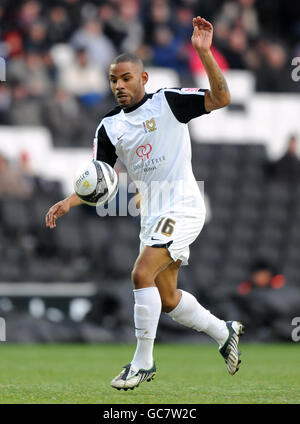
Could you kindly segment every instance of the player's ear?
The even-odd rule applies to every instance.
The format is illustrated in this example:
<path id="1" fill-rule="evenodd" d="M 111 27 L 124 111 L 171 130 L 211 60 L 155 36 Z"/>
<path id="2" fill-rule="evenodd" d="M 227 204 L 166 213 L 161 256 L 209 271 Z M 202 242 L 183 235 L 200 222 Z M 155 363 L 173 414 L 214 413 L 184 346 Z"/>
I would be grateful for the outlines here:
<path id="1" fill-rule="evenodd" d="M 142 74 L 142 80 L 144 86 L 147 82 L 149 77 L 147 72 L 145 71 L 143 71 Z"/>

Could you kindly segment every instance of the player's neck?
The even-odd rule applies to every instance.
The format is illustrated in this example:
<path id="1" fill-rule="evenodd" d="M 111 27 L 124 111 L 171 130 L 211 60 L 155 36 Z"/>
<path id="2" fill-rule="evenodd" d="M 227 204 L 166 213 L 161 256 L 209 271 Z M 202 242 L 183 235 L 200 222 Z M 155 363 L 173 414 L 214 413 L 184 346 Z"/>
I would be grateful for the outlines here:
<path id="1" fill-rule="evenodd" d="M 135 103 L 123 108 L 125 112 L 130 112 L 136 109 L 144 103 L 147 99 L 147 94 L 144 92 L 138 99 Z"/>

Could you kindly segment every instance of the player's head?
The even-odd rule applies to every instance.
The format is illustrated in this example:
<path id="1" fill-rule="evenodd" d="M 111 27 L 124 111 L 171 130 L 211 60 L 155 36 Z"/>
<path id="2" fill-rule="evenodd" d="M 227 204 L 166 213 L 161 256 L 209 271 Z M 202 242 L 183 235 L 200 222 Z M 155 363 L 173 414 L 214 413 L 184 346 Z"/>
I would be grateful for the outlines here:
<path id="1" fill-rule="evenodd" d="M 109 75 L 111 89 L 118 103 L 122 107 L 127 108 L 133 106 L 141 100 L 145 94 L 145 85 L 148 80 L 148 74 L 144 70 L 143 62 L 139 57 L 131 53 L 123 53 L 114 59 L 110 66 Z"/>

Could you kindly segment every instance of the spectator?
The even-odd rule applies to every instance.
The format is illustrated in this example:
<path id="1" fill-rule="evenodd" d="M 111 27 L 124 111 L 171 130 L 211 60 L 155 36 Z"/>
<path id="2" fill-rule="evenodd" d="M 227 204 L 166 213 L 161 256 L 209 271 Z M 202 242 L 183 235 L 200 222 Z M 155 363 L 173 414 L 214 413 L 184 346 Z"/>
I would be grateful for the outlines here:
<path id="1" fill-rule="evenodd" d="M 74 32 L 80 26 L 81 16 L 82 0 L 62 0 L 62 6 L 66 9 L 69 22 L 70 22 L 72 32 Z"/>
<path id="2" fill-rule="evenodd" d="M 108 2 L 104 2 L 106 3 L 101 4 L 98 10 L 98 15 L 102 24 L 103 22 L 104 33 L 113 43 L 117 51 L 120 51 L 120 46 L 122 41 L 126 35 L 123 29 L 119 27 L 119 23 L 117 18 L 118 16 L 118 12 L 117 5 L 112 4 Z"/>
<path id="3" fill-rule="evenodd" d="M 86 50 L 84 49 L 79 49 L 76 54 L 76 63 L 62 70 L 60 76 L 60 86 L 78 98 L 85 106 L 93 105 L 101 102 L 102 101 L 108 89 L 107 77 L 101 69 L 89 61 Z"/>
<path id="4" fill-rule="evenodd" d="M 71 144 L 72 146 L 77 144 L 77 141 L 81 141 L 80 132 L 81 134 L 81 123 L 79 117 L 80 113 L 78 104 L 75 100 L 67 91 L 62 88 L 57 88 L 54 97 L 50 97 L 45 103 L 43 109 L 43 122 L 51 131 L 55 145 L 62 146 Z"/>
<path id="5" fill-rule="evenodd" d="M 234 1 L 225 2 L 221 11 L 216 20 L 216 46 L 226 58 L 231 69 L 247 69 L 247 58 L 249 47 L 252 41 L 258 37 L 260 32 L 258 16 L 255 7 L 255 0 L 238 0 L 234 2 Z"/>
<path id="6" fill-rule="evenodd" d="M 50 93 L 52 88 L 50 79 L 48 75 L 42 55 L 34 52 L 29 52 L 26 57 L 26 66 L 23 78 L 31 96 L 42 97 Z"/>
<path id="7" fill-rule="evenodd" d="M 20 7 L 18 16 L 17 21 L 18 27 L 24 32 L 30 28 L 33 24 L 35 22 L 40 18 L 41 12 L 41 4 L 39 1 L 33 0 L 28 0 L 30 1 L 25 1 Z"/>
<path id="8" fill-rule="evenodd" d="M 230 1 L 224 2 L 223 6 L 218 17 L 218 20 L 223 22 L 228 28 L 232 28 L 239 24 L 240 28 L 245 31 L 247 37 L 257 37 L 260 31 L 259 24 L 258 16 L 255 7 L 255 0 L 238 0 L 236 1 Z"/>
<path id="9" fill-rule="evenodd" d="M 225 57 L 228 62 L 230 69 L 246 69 L 245 56 L 248 46 L 248 42 L 245 31 L 243 31 L 240 27 L 236 26 L 229 32 L 227 41 L 228 43 L 226 47 L 223 47 L 222 51 Z"/>
<path id="10" fill-rule="evenodd" d="M 71 40 L 73 46 L 78 49 L 82 48 L 86 49 L 93 63 L 100 66 L 102 69 L 107 70 L 112 60 L 116 53 L 115 49 L 111 41 L 104 35 L 102 23 L 98 20 L 88 20 L 84 25 L 75 32 Z"/>
<path id="11" fill-rule="evenodd" d="M 24 58 L 16 58 L 10 61 L 9 64 L 8 73 L 11 79 L 15 80 L 22 81 L 30 95 L 37 97 L 42 97 L 46 95 L 50 94 L 52 88 L 51 81 L 48 74 L 43 58 L 42 54 L 32 51 L 31 51 L 26 54 Z"/>
<path id="12" fill-rule="evenodd" d="M 70 37 L 71 33 L 71 25 L 67 14 L 66 9 L 60 6 L 55 6 L 50 9 L 49 17 L 47 34 L 48 40 L 51 45 L 55 43 L 62 43 Z"/>
<path id="13" fill-rule="evenodd" d="M 58 69 L 53 59 L 53 56 L 49 50 L 46 50 L 42 55 L 41 54 L 45 73 L 47 76 L 48 80 L 51 84 L 52 88 L 55 86 L 56 82 L 58 79 Z M 52 91 L 51 96 L 53 93 Z"/>
<path id="14" fill-rule="evenodd" d="M 26 50 L 29 51 L 29 50 L 41 53 L 49 47 L 49 44 L 47 38 L 47 28 L 46 23 L 40 20 L 35 22 L 29 27 L 27 36 L 26 45 Z"/>
<path id="15" fill-rule="evenodd" d="M 266 40 L 262 40 L 258 42 L 257 49 L 261 57 L 260 65 L 256 72 L 256 91 L 279 92 L 293 92 L 295 88 L 288 68 L 287 67 L 287 51 L 282 45 L 277 42 Z"/>
<path id="16" fill-rule="evenodd" d="M 251 273 L 248 281 L 240 283 L 238 287 L 237 294 L 232 296 L 233 303 L 239 308 L 241 317 L 247 326 L 247 330 L 248 335 L 253 337 L 257 340 L 261 339 L 265 340 L 277 340 L 289 339 L 290 335 L 289 325 L 291 318 L 296 314 L 299 309 L 299 305 L 300 297 L 298 288 L 286 284 L 285 276 L 277 272 L 273 265 L 264 259 L 260 259 L 255 262 L 251 268 Z"/>
<path id="17" fill-rule="evenodd" d="M 139 10 L 138 8 L 138 4 L 136 0 L 128 0 L 120 2 L 120 12 L 118 24 L 120 28 L 125 34 L 125 36 L 121 43 L 120 47 L 121 51 L 132 52 L 134 53 L 142 43 L 143 39 L 143 27 L 141 23 L 138 18 L 138 14 Z"/>
<path id="18" fill-rule="evenodd" d="M 30 197 L 33 193 L 33 187 L 32 182 L 22 171 L 19 167 L 12 164 L 9 161 L 5 156 L 0 153 L 0 197 L 3 198 L 11 197 L 26 198 Z"/>
<path id="19" fill-rule="evenodd" d="M 284 155 L 276 162 L 272 166 L 273 170 L 273 174 L 276 178 L 291 182 L 296 184 L 300 182 L 300 160 L 297 153 L 298 149 L 298 140 L 297 136 L 293 134 L 289 137 L 287 145 L 287 149 Z"/>
<path id="20" fill-rule="evenodd" d="M 30 94 L 28 89 L 24 83 L 18 82 L 14 82 L 12 89 L 12 101 L 10 111 L 10 115 L 11 119 L 10 121 L 12 125 L 25 125 L 38 126 L 42 125 L 42 119 L 40 105 L 37 99 L 33 98 Z"/>
<path id="21" fill-rule="evenodd" d="M 162 27 L 157 27 L 154 33 L 153 60 L 153 64 L 157 66 L 174 68 L 180 75 L 186 73 L 188 69 L 188 56 L 187 51 L 182 43 L 179 39 L 175 37 L 173 33 L 169 28 L 165 26 L 160 26 Z"/>
<path id="22" fill-rule="evenodd" d="M 171 27 L 171 10 L 167 2 L 161 1 L 150 2 L 149 10 L 146 9 L 145 18 L 145 43 L 151 45 L 155 42 L 155 34 L 157 27 Z"/>
<path id="23" fill-rule="evenodd" d="M 8 32 L 7 32 L 4 38 L 5 43 L 7 52 L 7 57 L 11 58 L 22 57 L 23 57 L 24 53 L 24 45 L 22 36 L 19 31 L 10 31 Z"/>
<path id="24" fill-rule="evenodd" d="M 248 281 L 241 282 L 238 286 L 237 290 L 239 295 L 244 296 L 248 295 L 250 292 L 254 292 L 256 290 L 269 289 L 267 288 L 277 289 L 282 287 L 285 283 L 285 277 L 282 275 L 277 273 L 272 265 L 268 261 L 264 260 L 256 260 L 252 266 L 251 269 L 250 277 Z"/>
<path id="25" fill-rule="evenodd" d="M 184 42 L 185 42 L 190 39 L 191 35 L 191 23 L 194 16 L 193 12 L 190 8 L 186 7 L 179 7 L 176 11 L 176 36 Z"/>

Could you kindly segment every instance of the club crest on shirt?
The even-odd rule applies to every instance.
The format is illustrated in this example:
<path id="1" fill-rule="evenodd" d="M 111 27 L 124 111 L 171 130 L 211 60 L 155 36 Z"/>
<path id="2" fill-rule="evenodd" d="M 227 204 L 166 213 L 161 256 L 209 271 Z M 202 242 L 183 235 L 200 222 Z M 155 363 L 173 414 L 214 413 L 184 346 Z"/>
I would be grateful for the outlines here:
<path id="1" fill-rule="evenodd" d="M 155 119 L 153 118 L 150 119 L 143 122 L 144 131 L 146 132 L 146 133 L 154 131 L 157 129 Z"/>

